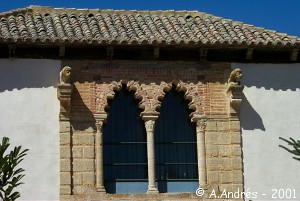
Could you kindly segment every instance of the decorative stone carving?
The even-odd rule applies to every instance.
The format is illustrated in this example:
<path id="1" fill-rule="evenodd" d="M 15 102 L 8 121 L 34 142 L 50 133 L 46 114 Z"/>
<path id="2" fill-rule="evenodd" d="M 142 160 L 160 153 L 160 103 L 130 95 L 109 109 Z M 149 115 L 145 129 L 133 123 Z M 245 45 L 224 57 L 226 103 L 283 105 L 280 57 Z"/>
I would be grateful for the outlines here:
<path id="1" fill-rule="evenodd" d="M 60 71 L 60 84 L 70 84 L 71 68 L 72 67 L 66 66 Z"/>
<path id="2" fill-rule="evenodd" d="M 165 94 L 164 90 L 167 90 L 171 88 L 171 85 L 161 81 L 160 85 L 154 84 L 156 83 L 151 83 L 147 85 L 145 84 L 139 84 L 138 82 L 134 81 L 129 81 L 127 85 L 128 89 L 130 90 L 134 90 L 135 92 L 135 98 L 137 99 L 141 99 L 141 101 L 139 107 L 144 110 L 141 115 L 148 114 L 158 114 L 157 109 L 161 106 L 161 102 L 158 100 L 163 98 Z"/>
<path id="3" fill-rule="evenodd" d="M 230 73 L 230 77 L 228 80 L 228 84 L 227 93 L 230 99 L 230 103 L 229 112 L 231 116 L 236 116 L 239 114 L 240 106 L 242 99 L 242 93 L 244 86 L 240 84 L 240 82 L 239 80 L 243 77 L 241 69 L 237 68 Z"/>
<path id="4" fill-rule="evenodd" d="M 145 125 L 147 133 L 148 132 L 153 132 L 154 130 L 155 121 L 153 120 L 147 120 L 149 121 L 145 121 Z"/>
<path id="5" fill-rule="evenodd" d="M 63 68 L 60 73 L 60 84 L 58 84 L 57 89 L 57 96 L 60 102 L 61 107 L 60 108 L 60 119 L 63 120 L 68 120 L 70 115 L 70 105 L 72 90 L 73 88 L 71 84 L 70 83 L 71 68 L 68 66 L 67 66 Z"/>
<path id="6" fill-rule="evenodd" d="M 203 114 L 204 110 L 202 104 L 202 98 L 199 94 L 198 89 L 198 85 L 196 85 L 193 83 L 185 83 L 181 81 L 177 83 L 176 89 L 179 91 L 183 91 L 184 93 L 184 98 L 190 101 L 189 105 L 188 103 L 189 109 L 190 109 L 194 111 L 191 115 L 196 114 Z"/>
<path id="7" fill-rule="evenodd" d="M 232 85 L 240 85 L 240 81 L 239 81 L 242 77 L 243 76 L 242 71 L 240 68 L 235 68 L 230 74 L 230 76 L 228 80 L 228 84 L 231 86 Z"/>
<path id="8" fill-rule="evenodd" d="M 206 127 L 206 121 L 204 120 L 198 120 L 197 123 L 197 127 L 199 130 L 199 132 L 204 132 Z"/>
<path id="9" fill-rule="evenodd" d="M 161 101 L 165 95 L 165 91 L 169 91 L 172 87 L 172 82 L 168 83 L 162 82 L 159 84 L 154 83 L 146 84 L 137 82 L 137 81 L 132 80 L 127 82 L 127 88 L 131 91 L 135 91 L 135 99 L 140 99 L 139 107 L 144 110 L 141 115 L 148 114 L 146 115 L 153 114 L 158 114 L 157 109 L 159 109 L 161 105 Z M 122 86 L 121 82 L 112 82 L 109 84 L 104 83 L 100 84 L 96 84 L 96 113 L 105 112 L 105 109 L 108 105 L 108 99 L 113 99 L 115 94 L 114 90 L 120 90 Z M 199 114 L 203 114 L 202 101 L 202 97 L 199 96 L 198 89 L 198 85 L 191 83 L 187 83 L 179 81 L 176 86 L 176 90 L 184 92 L 184 98 L 190 101 L 189 108 L 195 111 L 193 113 Z"/>
<path id="10" fill-rule="evenodd" d="M 115 81 L 108 84 L 104 83 L 98 84 L 96 86 L 96 113 L 105 113 L 105 108 L 108 107 L 108 100 L 114 98 L 115 94 L 114 90 L 115 90 L 119 91 L 122 87 L 122 84 L 119 82 L 115 82 Z"/>

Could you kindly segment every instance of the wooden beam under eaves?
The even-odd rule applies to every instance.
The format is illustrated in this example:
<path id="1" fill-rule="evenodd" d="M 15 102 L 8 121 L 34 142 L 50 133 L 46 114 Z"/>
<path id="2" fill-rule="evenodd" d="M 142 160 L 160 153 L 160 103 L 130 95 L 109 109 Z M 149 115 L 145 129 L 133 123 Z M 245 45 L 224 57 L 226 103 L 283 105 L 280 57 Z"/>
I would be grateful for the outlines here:
<path id="1" fill-rule="evenodd" d="M 9 55 L 9 58 L 15 57 L 16 45 L 8 45 L 8 49 L 9 53 L 8 51 Z"/>
<path id="2" fill-rule="evenodd" d="M 113 58 L 114 51 L 114 47 L 109 46 L 109 47 L 106 48 L 107 52 L 107 60 L 112 60 Z"/>
<path id="3" fill-rule="evenodd" d="M 59 57 L 65 57 L 65 45 L 60 45 L 59 50 Z"/>
<path id="4" fill-rule="evenodd" d="M 246 60 L 252 60 L 253 56 L 253 48 L 248 48 L 247 51 L 246 56 Z"/>
<path id="5" fill-rule="evenodd" d="M 160 51 L 159 47 L 154 47 L 154 53 L 153 51 L 154 56 L 154 60 L 158 60 L 159 58 L 159 51 Z"/>
<path id="6" fill-rule="evenodd" d="M 200 48 L 199 52 L 200 54 L 200 61 L 206 61 L 208 49 L 206 48 Z"/>
<path id="7" fill-rule="evenodd" d="M 297 61 L 299 49 L 293 49 L 291 52 L 290 56 L 290 60 L 294 62 L 295 61 Z"/>

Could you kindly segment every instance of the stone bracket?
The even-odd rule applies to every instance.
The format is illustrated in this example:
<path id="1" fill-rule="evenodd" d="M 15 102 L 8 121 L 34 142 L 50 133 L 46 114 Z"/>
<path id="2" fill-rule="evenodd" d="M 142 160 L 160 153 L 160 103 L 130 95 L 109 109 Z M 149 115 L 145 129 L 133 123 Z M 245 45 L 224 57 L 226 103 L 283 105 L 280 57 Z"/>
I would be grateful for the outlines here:
<path id="1" fill-rule="evenodd" d="M 61 107 L 60 108 L 60 120 L 69 120 L 70 116 L 71 102 L 71 97 L 73 86 L 70 84 L 58 84 L 57 87 L 57 96 L 60 102 Z"/>
<path id="2" fill-rule="evenodd" d="M 230 101 L 229 112 L 230 116 L 238 116 L 238 115 L 240 111 L 240 106 L 242 99 L 242 94 L 243 96 L 242 90 L 243 92 L 244 86 L 242 85 L 231 85 L 228 87 L 227 94 L 229 97 Z"/>

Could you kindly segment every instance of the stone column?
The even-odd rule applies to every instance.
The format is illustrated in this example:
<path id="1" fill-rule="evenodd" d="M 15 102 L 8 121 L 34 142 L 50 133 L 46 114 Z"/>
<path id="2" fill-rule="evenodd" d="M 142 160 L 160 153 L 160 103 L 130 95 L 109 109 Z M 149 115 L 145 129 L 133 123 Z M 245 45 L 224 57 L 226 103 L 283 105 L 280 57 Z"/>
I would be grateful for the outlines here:
<path id="1" fill-rule="evenodd" d="M 103 125 L 107 117 L 107 114 L 105 113 L 101 114 L 95 114 L 96 123 L 97 131 L 95 137 L 95 163 L 96 171 L 95 169 L 96 177 L 96 190 L 101 193 L 106 193 L 106 191 L 104 185 L 104 176 L 103 171 L 104 173 L 103 160 L 103 130 L 102 132 Z"/>
<path id="2" fill-rule="evenodd" d="M 206 187 L 207 183 L 207 179 L 206 162 L 205 140 L 205 133 L 206 121 L 206 117 L 202 115 L 193 115 L 192 120 L 192 121 L 196 122 L 196 128 L 197 148 L 197 154 L 198 166 L 199 186 L 200 188 Z"/>
<path id="3" fill-rule="evenodd" d="M 60 195 L 68 195 L 72 194 L 72 178 L 71 173 L 72 169 L 71 152 L 71 130 L 70 115 L 71 103 L 72 85 L 67 83 L 62 83 L 64 84 L 58 84 L 57 89 L 57 96 L 60 102 L 60 111 L 59 115 L 60 133 Z"/>
<path id="4" fill-rule="evenodd" d="M 145 115 L 144 113 L 143 118 L 144 122 L 145 120 L 145 124 L 147 135 L 147 149 L 148 169 L 148 188 L 147 193 L 158 193 L 155 182 L 155 154 L 154 135 L 155 121 L 158 117 L 158 115 L 157 114 L 153 115 Z"/>

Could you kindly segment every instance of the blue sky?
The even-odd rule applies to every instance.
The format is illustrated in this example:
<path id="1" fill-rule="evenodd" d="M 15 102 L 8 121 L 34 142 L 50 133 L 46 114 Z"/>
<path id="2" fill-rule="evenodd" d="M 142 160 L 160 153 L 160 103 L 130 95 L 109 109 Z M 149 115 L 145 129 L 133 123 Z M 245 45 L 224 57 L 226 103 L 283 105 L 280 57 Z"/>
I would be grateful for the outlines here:
<path id="1" fill-rule="evenodd" d="M 111 9 L 140 10 L 196 10 L 212 14 L 220 17 L 227 18 L 255 25 L 256 26 L 274 30 L 296 36 L 300 36 L 300 0 L 0 0 L 0 12 L 8 11 L 12 9 L 26 7 L 30 5 L 38 5 L 58 7 L 77 8 L 88 8 Z"/>

